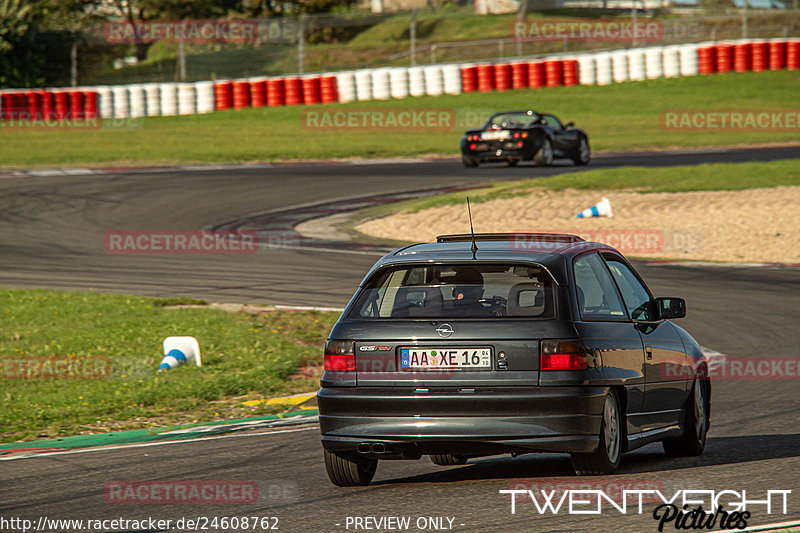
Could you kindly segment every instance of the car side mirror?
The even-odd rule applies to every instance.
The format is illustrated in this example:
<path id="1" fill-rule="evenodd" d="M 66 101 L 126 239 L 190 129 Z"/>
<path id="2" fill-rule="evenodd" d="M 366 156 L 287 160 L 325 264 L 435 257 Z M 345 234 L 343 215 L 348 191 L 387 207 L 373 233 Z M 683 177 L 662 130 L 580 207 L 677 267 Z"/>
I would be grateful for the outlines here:
<path id="1" fill-rule="evenodd" d="M 681 298 L 656 298 L 655 301 L 659 319 L 669 319 L 682 318 L 686 316 L 686 312 L 685 301 Z"/>
<path id="2" fill-rule="evenodd" d="M 568 129 L 574 127 L 575 123 L 573 122 L 569 122 L 565 125 L 565 129 Z"/>

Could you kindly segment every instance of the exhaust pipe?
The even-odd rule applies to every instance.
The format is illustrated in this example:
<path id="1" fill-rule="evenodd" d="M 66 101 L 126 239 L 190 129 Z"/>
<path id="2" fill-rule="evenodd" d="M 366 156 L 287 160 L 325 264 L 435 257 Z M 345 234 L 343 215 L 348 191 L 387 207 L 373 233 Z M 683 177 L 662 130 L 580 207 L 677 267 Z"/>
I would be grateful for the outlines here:
<path id="1" fill-rule="evenodd" d="M 382 443 L 374 443 L 371 445 L 371 449 L 372 453 L 377 454 L 383 454 L 387 452 L 386 446 Z"/>
<path id="2" fill-rule="evenodd" d="M 357 446 L 357 452 L 360 453 L 365 454 L 370 453 L 370 449 L 371 449 L 370 443 L 359 443 Z"/>
<path id="3" fill-rule="evenodd" d="M 383 443 L 378 442 L 376 443 L 371 443 L 365 442 L 357 444 L 357 452 L 363 454 L 379 454 L 377 455 L 388 453 L 388 447 Z"/>

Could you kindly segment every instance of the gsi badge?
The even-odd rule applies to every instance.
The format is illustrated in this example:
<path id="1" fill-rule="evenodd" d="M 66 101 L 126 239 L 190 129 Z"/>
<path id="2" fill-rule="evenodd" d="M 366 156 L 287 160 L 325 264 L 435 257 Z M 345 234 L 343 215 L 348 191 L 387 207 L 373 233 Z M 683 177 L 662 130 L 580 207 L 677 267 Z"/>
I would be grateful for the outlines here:
<path id="1" fill-rule="evenodd" d="M 440 337 L 446 338 L 452 335 L 454 331 L 452 327 L 448 324 L 444 323 L 446 324 L 442 324 L 436 328 L 436 330 Z"/>

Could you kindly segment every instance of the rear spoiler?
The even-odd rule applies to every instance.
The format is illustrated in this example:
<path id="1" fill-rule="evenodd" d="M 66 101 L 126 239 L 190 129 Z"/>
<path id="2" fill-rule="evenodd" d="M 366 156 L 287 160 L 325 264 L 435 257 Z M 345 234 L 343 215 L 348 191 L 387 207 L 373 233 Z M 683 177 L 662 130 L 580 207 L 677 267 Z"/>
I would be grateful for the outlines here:
<path id="1" fill-rule="evenodd" d="M 538 240 L 545 242 L 554 242 L 571 243 L 586 242 L 581 237 L 571 234 L 547 233 L 525 232 L 518 232 L 516 233 L 477 233 L 473 235 L 469 234 L 461 234 L 443 235 L 437 236 L 436 243 L 459 242 L 470 242 L 474 239 L 476 241 L 502 241 L 515 240 L 521 237 L 528 242 Z"/>

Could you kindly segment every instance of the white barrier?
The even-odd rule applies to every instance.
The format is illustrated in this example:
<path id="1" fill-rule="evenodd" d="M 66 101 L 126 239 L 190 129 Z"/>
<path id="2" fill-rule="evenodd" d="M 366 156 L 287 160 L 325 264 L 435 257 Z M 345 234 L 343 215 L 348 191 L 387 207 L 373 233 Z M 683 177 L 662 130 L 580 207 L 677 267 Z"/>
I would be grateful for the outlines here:
<path id="1" fill-rule="evenodd" d="M 128 84 L 129 98 L 129 114 L 131 118 L 138 118 L 146 116 L 146 95 L 144 86 L 140 84 Z"/>
<path id="2" fill-rule="evenodd" d="M 355 76 L 353 71 L 336 72 L 336 74 L 338 101 L 342 103 L 353 102 L 356 98 Z"/>
<path id="3" fill-rule="evenodd" d="M 172 116 L 178 114 L 177 87 L 175 83 L 164 83 L 160 84 L 160 90 L 161 112 L 162 116 Z"/>
<path id="4" fill-rule="evenodd" d="M 645 55 L 645 71 L 647 79 L 652 79 L 664 77 L 663 64 L 663 47 L 650 47 L 644 49 Z"/>
<path id="5" fill-rule="evenodd" d="M 461 74 L 460 65 L 452 64 L 442 66 L 443 86 L 444 93 L 453 95 L 462 94 Z"/>
<path id="6" fill-rule="evenodd" d="M 113 104 L 113 94 L 111 88 L 108 86 L 97 86 L 89 88 L 96 91 L 98 95 L 98 111 L 101 118 L 113 118 L 113 113 L 114 109 Z"/>
<path id="7" fill-rule="evenodd" d="M 425 89 L 426 94 L 430 96 L 438 96 L 443 94 L 444 90 L 443 74 L 441 66 L 435 65 L 424 67 Z"/>
<path id="8" fill-rule="evenodd" d="M 633 49 L 628 51 L 628 59 L 629 79 L 632 81 L 641 81 L 646 79 L 645 65 L 646 61 L 645 54 L 643 49 Z"/>
<path id="9" fill-rule="evenodd" d="M 112 86 L 113 108 L 113 118 L 127 118 L 130 116 L 129 97 L 129 91 L 127 85 Z"/>
<path id="10" fill-rule="evenodd" d="M 678 45 L 665 46 L 663 52 L 663 67 L 664 77 L 670 78 L 671 77 L 680 77 L 680 46 Z"/>
<path id="11" fill-rule="evenodd" d="M 202 81 L 194 83 L 197 102 L 197 108 L 196 110 L 198 114 L 203 114 L 213 112 L 215 109 L 215 94 L 213 81 Z"/>
<path id="12" fill-rule="evenodd" d="M 597 85 L 606 85 L 613 82 L 613 71 L 611 54 L 607 52 L 603 52 L 595 54 L 596 80 Z"/>
<path id="13" fill-rule="evenodd" d="M 372 86 L 372 97 L 377 100 L 385 100 L 391 98 L 391 85 L 390 74 L 391 70 L 388 68 L 380 68 L 374 70 L 372 73 L 372 78 L 371 82 Z"/>
<path id="14" fill-rule="evenodd" d="M 355 71 L 355 81 L 356 97 L 358 101 L 372 100 L 372 69 L 363 69 Z"/>
<path id="15" fill-rule="evenodd" d="M 390 93 L 393 98 L 401 99 L 409 96 L 408 68 L 402 67 L 398 67 L 396 68 L 392 68 L 390 72 L 390 80 L 391 88 Z"/>
<path id="16" fill-rule="evenodd" d="M 585 54 L 577 56 L 578 64 L 578 68 L 579 84 L 584 85 L 594 85 L 597 81 L 595 57 L 590 54 Z"/>
<path id="17" fill-rule="evenodd" d="M 195 87 L 193 83 L 177 83 L 178 103 L 178 115 L 189 115 L 197 113 L 196 96 Z"/>
<path id="18" fill-rule="evenodd" d="M 408 69 L 409 85 L 409 96 L 424 96 L 426 91 L 424 71 L 423 67 L 411 67 Z"/>
<path id="19" fill-rule="evenodd" d="M 629 81 L 628 60 L 628 52 L 623 50 L 623 51 L 611 52 L 612 69 L 613 81 L 619 83 Z"/>
<path id="20" fill-rule="evenodd" d="M 146 112 L 147 116 L 158 116 L 161 114 L 160 95 L 160 86 L 156 83 L 148 83 L 143 85 L 146 103 Z"/>
<path id="21" fill-rule="evenodd" d="M 699 62 L 698 53 L 699 45 L 695 44 L 685 44 L 680 46 L 679 52 L 680 56 L 680 76 L 695 76 L 699 74 Z"/>

